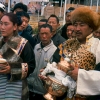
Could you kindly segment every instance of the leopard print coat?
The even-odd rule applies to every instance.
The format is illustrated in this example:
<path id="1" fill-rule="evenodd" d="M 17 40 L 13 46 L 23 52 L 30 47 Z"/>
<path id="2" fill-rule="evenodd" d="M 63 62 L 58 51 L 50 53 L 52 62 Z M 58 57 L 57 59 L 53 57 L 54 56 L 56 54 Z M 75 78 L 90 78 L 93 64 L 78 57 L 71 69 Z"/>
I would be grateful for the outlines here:
<path id="1" fill-rule="evenodd" d="M 70 54 L 71 54 L 71 58 L 74 62 L 78 64 L 80 68 L 88 70 L 94 69 L 95 68 L 96 58 L 94 55 L 94 54 L 87 50 L 87 45 L 81 45 L 79 41 L 76 39 L 70 39 L 68 40 L 59 46 L 60 51 L 59 55 L 60 53 L 61 59 L 62 60 L 67 56 Z"/>

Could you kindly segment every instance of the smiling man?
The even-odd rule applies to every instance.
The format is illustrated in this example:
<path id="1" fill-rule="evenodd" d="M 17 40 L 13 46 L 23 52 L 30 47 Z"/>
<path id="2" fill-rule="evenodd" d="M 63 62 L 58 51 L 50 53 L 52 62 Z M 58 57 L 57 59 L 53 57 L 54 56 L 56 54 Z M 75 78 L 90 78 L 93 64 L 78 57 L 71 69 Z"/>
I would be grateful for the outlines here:
<path id="1" fill-rule="evenodd" d="M 15 15 L 17 12 L 23 11 L 27 13 L 28 10 L 27 5 L 24 4 L 20 2 L 18 3 L 16 3 L 13 8 L 12 11 Z M 34 34 L 33 33 L 33 29 L 28 23 L 27 26 L 23 31 L 28 33 L 30 35 Z"/>
<path id="2" fill-rule="evenodd" d="M 100 19 L 97 13 L 93 12 L 93 11 L 86 7 L 81 7 L 77 8 L 72 12 L 71 17 L 72 22 L 74 26 L 74 30 L 76 35 L 76 38 L 70 39 L 60 45 L 58 50 L 54 53 L 53 60 L 53 61 L 58 62 L 61 60 L 64 60 L 65 57 L 69 55 L 71 55 L 71 60 L 72 58 L 74 62 L 77 63 L 81 70 L 82 69 L 88 70 L 92 70 L 94 69 L 96 64 L 100 62 L 100 51 L 99 47 L 100 49 L 100 44 L 99 39 L 95 38 L 94 37 L 92 33 L 94 31 L 99 28 L 100 23 Z M 78 94 L 79 95 L 75 94 L 77 95 L 74 95 L 72 100 L 86 100 L 87 98 L 86 96 L 82 96 Z M 84 88 L 78 88 L 80 91 Z M 72 77 L 74 73 L 72 73 L 71 76 Z M 81 78 L 79 75 L 78 78 L 79 76 L 81 80 Z M 73 79 L 75 77 L 74 75 Z M 69 97 L 68 100 L 70 100 Z M 81 85 L 80 82 L 79 84 Z M 61 100 L 60 98 L 59 100 Z"/>
<path id="3" fill-rule="evenodd" d="M 76 36 L 78 41 L 79 41 L 81 47 L 82 47 L 82 43 L 86 48 L 84 49 L 88 49 L 87 50 L 92 52 L 95 55 L 96 59 L 96 64 L 98 65 L 96 65 L 95 70 L 94 70 L 87 71 L 83 69 L 79 68 L 76 68 L 74 65 L 71 72 L 69 72 L 69 75 L 75 80 L 77 80 L 77 86 L 76 93 L 81 95 L 85 95 L 85 99 L 83 100 L 100 100 L 100 74 L 99 76 L 100 72 L 100 40 L 99 40 L 96 38 L 94 38 L 92 32 L 98 31 L 97 30 L 100 26 L 100 16 L 95 12 L 94 12 L 88 8 L 86 7 L 81 7 L 76 9 L 75 9 L 72 14 L 72 21 L 75 27 Z M 86 60 L 82 61 L 85 62 L 85 61 Z M 92 97 L 89 97 L 90 95 Z M 79 99 L 77 100 L 82 100 L 80 99 Z M 99 71 L 94 71 L 97 70 Z M 86 97 L 87 95 L 88 97 Z"/>
<path id="4" fill-rule="evenodd" d="M 35 43 L 35 42 L 34 38 L 30 35 L 29 35 L 27 31 L 23 31 L 26 29 L 30 19 L 30 17 L 26 12 L 22 11 L 16 13 L 17 17 L 19 17 L 19 20 L 23 21 L 22 22 L 22 23 L 18 28 L 18 34 L 24 38 L 26 38 L 34 49 Z"/>

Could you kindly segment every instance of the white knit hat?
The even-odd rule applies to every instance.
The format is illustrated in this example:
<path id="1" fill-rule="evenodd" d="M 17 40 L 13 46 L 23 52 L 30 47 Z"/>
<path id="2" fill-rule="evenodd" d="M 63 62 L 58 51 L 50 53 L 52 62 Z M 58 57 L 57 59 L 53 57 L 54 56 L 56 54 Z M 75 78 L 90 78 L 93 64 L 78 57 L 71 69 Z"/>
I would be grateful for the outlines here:
<path id="1" fill-rule="evenodd" d="M 5 11 L 6 10 L 5 6 L 1 3 L 0 4 L 0 8 Z"/>

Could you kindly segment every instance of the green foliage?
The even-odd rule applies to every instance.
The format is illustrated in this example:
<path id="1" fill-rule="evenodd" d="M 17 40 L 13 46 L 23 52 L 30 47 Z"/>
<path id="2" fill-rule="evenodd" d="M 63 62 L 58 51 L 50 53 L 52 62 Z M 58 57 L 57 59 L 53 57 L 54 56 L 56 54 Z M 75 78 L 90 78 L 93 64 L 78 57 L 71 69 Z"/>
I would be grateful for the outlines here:
<path id="1" fill-rule="evenodd" d="M 37 27 L 33 29 L 34 32 L 32 33 L 37 34 L 38 32 L 38 28 Z"/>

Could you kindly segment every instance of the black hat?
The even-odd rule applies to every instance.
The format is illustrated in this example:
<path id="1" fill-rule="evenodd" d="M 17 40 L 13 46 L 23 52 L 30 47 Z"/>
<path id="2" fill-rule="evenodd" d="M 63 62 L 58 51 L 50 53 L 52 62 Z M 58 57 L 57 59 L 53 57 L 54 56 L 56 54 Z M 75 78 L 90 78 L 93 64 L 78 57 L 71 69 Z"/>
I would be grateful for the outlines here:
<path id="1" fill-rule="evenodd" d="M 26 12 L 27 12 L 27 6 L 25 4 L 21 3 L 17 3 L 12 10 L 13 13 L 17 8 L 23 9 L 22 10 Z"/>

